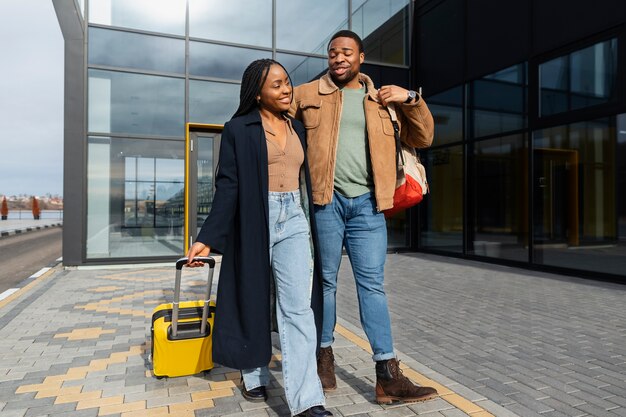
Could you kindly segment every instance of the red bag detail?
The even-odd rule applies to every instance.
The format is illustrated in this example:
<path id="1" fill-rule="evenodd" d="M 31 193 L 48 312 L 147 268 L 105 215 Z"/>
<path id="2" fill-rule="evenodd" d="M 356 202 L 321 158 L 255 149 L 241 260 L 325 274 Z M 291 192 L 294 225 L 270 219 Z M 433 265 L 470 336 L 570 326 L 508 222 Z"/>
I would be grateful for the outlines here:
<path id="1" fill-rule="evenodd" d="M 394 196 L 393 208 L 384 211 L 385 217 L 387 218 L 391 217 L 397 213 L 405 210 L 416 205 L 422 201 L 423 197 L 423 191 L 420 183 L 409 175 L 406 174 L 404 184 L 400 185 L 395 191 Z"/>

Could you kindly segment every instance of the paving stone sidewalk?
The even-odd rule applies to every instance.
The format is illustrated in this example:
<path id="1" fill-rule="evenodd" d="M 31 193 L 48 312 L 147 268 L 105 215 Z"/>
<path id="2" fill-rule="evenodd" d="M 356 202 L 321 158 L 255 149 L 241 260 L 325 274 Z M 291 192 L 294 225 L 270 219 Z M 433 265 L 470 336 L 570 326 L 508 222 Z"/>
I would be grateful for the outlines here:
<path id="1" fill-rule="evenodd" d="M 386 286 L 396 348 L 425 367 L 439 374 L 438 381 L 471 400 L 483 397 L 520 416 L 537 417 L 605 417 L 626 416 L 626 285 L 602 282 L 432 255 L 411 253 L 388 255 L 386 267 Z M 338 315 L 348 322 L 358 326 L 359 318 L 354 283 L 348 262 L 345 258 L 340 271 L 338 290 Z"/>
<path id="2" fill-rule="evenodd" d="M 156 379 L 151 372 L 150 351 L 150 323 L 152 311 L 158 304 L 171 301 L 175 267 L 151 267 L 112 269 L 67 269 L 57 266 L 29 286 L 0 303 L 0 413 L 1 417 L 164 416 L 289 416 L 283 393 L 279 351 L 276 347 L 271 365 L 272 383 L 267 403 L 249 403 L 240 395 L 238 371 L 218 366 L 208 373 L 187 377 Z M 374 366 L 359 329 L 347 321 L 340 319 L 335 347 L 339 388 L 327 397 L 328 405 L 336 416 L 388 416 L 397 417 L 423 415 L 431 417 L 486 416 L 510 417 L 514 415 L 483 396 L 466 389 L 459 395 L 462 387 L 400 352 L 405 374 L 416 382 L 433 384 L 440 390 L 441 397 L 424 403 L 384 406 L 374 403 Z M 183 298 L 200 299 L 206 278 L 202 270 L 193 270 L 186 273 L 183 288 Z"/>

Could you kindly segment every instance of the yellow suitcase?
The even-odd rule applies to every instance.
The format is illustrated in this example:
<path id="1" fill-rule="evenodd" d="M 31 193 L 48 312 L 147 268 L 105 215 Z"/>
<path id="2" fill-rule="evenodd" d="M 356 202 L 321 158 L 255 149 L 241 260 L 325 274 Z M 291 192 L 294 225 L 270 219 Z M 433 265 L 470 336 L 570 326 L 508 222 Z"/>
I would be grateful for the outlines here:
<path id="1" fill-rule="evenodd" d="M 187 262 L 187 258 L 182 258 L 176 261 L 176 273 L 173 303 L 167 303 L 157 306 L 153 311 L 151 328 L 153 373 L 157 378 L 193 375 L 213 368 L 212 353 L 212 332 L 215 310 L 215 303 L 210 298 L 215 262 L 212 257 L 200 257 L 195 259 L 205 262 L 209 267 L 206 295 L 204 300 L 180 302 L 180 293 L 182 269 Z"/>

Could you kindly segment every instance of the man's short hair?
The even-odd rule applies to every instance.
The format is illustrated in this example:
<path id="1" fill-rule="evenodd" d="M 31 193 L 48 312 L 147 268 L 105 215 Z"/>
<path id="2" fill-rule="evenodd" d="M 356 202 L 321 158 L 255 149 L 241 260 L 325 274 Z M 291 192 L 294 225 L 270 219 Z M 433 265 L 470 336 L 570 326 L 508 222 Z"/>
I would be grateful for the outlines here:
<path id="1" fill-rule="evenodd" d="M 331 37 L 331 38 L 328 43 L 327 47 L 327 51 L 329 50 L 330 46 L 330 45 L 334 39 L 342 37 L 352 38 L 357 43 L 359 51 L 357 52 L 362 53 L 363 51 L 363 44 L 361 38 L 355 32 L 348 30 L 342 30 L 337 32 Z"/>

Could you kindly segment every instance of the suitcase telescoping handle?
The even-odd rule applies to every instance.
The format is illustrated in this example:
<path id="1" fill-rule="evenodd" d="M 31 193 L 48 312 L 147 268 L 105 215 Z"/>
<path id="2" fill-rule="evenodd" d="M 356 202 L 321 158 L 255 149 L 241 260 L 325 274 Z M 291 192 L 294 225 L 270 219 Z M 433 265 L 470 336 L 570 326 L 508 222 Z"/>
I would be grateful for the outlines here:
<path id="1" fill-rule="evenodd" d="M 188 258 L 184 257 L 176 260 L 176 272 L 174 296 L 172 314 L 171 331 L 172 337 L 176 337 L 177 333 L 179 308 L 180 294 L 182 267 L 187 264 Z M 200 334 L 202 335 L 205 333 L 209 310 L 209 304 L 215 264 L 214 258 L 210 257 L 195 257 L 192 261 L 200 261 L 208 264 L 209 266 L 207 289 L 205 295 L 201 325 Z"/>

